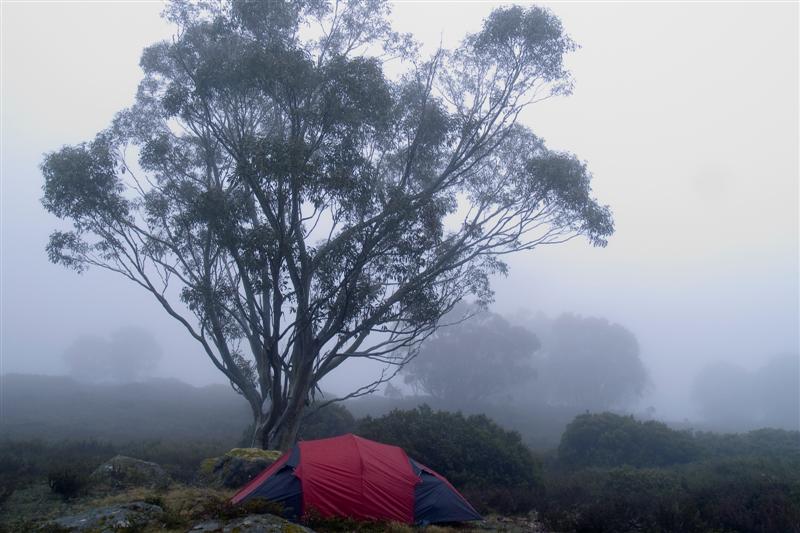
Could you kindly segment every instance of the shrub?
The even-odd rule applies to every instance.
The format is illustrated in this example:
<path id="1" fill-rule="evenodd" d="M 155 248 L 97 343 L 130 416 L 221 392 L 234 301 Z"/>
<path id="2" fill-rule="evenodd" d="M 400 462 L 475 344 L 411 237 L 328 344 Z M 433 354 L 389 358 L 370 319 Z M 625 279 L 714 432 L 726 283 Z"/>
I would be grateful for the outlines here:
<path id="1" fill-rule="evenodd" d="M 84 473 L 69 467 L 65 467 L 53 470 L 48 473 L 48 484 L 52 492 L 59 494 L 62 498 L 67 499 L 73 498 L 79 495 L 85 487 L 87 477 Z"/>
<path id="2" fill-rule="evenodd" d="M 147 440 L 133 442 L 117 447 L 116 453 L 159 464 L 173 479 L 186 483 L 192 482 L 202 461 L 209 457 L 221 455 L 230 448 L 226 445 L 217 441 L 207 441 L 191 440 L 187 441 L 171 440 Z"/>
<path id="3" fill-rule="evenodd" d="M 542 518 L 549 527 L 561 531 L 618 532 L 623 531 L 698 532 L 704 531 L 800 532 L 800 465 L 786 461 L 747 459 L 723 459 L 663 468 L 638 468 L 624 467 L 605 469 L 593 468 L 574 471 L 549 472 L 546 478 L 546 495 L 540 509 Z"/>
<path id="4" fill-rule="evenodd" d="M 366 417 L 360 421 L 357 432 L 364 437 L 400 446 L 414 459 L 444 475 L 452 483 L 463 491 L 480 510 L 493 510 L 501 512 L 524 512 L 529 510 L 540 487 L 541 465 L 522 442 L 518 433 L 505 430 L 483 415 L 465 416 L 459 413 L 432 410 L 425 405 L 415 409 L 404 411 L 395 410 L 380 418 Z"/>
<path id="5" fill-rule="evenodd" d="M 163 509 L 165 508 L 164 500 L 162 496 L 156 494 L 152 494 L 145 497 L 143 501 L 148 504 L 159 506 Z"/>
<path id="6" fill-rule="evenodd" d="M 310 511 L 306 512 L 303 518 L 303 524 L 316 531 L 327 533 L 415 533 L 415 528 L 403 523 L 387 521 L 372 521 L 358 520 L 346 517 L 323 517 L 312 508 Z"/>
<path id="7" fill-rule="evenodd" d="M 55 475 L 67 465 L 74 470 L 79 466 L 80 471 L 87 474 L 115 455 L 124 455 L 158 463 L 175 479 L 187 483 L 192 481 L 202 460 L 210 456 L 221 455 L 230 447 L 214 441 L 166 441 L 158 440 L 130 442 L 123 444 L 113 444 L 95 441 L 70 441 L 50 442 L 34 440 L 30 441 L 0 440 L 0 487 L 5 487 L 10 491 L 47 479 L 50 473 Z"/>
<path id="8" fill-rule="evenodd" d="M 334 403 L 323 407 L 312 406 L 304 417 L 297 437 L 303 440 L 318 439 L 332 437 L 353 432 L 356 427 L 356 422 L 353 416 L 344 405 Z"/>
<path id="9" fill-rule="evenodd" d="M 270 501 L 260 498 L 254 498 L 240 504 L 232 504 L 229 497 L 211 495 L 207 495 L 204 499 L 192 508 L 188 518 L 195 520 L 228 520 L 245 516 L 252 514 L 273 514 L 279 516 L 283 515 L 284 509 L 280 503 Z"/>
<path id="10" fill-rule="evenodd" d="M 696 442 L 706 457 L 759 457 L 792 458 L 800 460 L 800 432 L 769 428 L 765 428 L 741 434 L 721 434 L 709 432 L 696 432 L 694 436 Z"/>
<path id="11" fill-rule="evenodd" d="M 651 421 L 643 422 L 637 421 L 631 416 L 622 416 L 610 413 L 578 415 L 566 428 L 558 448 L 558 464 L 571 468 L 586 467 L 609 467 L 626 465 L 641 467 L 664 466 L 689 462 L 701 458 L 701 449 L 694 440 L 691 432 L 673 430 L 661 422 Z"/>

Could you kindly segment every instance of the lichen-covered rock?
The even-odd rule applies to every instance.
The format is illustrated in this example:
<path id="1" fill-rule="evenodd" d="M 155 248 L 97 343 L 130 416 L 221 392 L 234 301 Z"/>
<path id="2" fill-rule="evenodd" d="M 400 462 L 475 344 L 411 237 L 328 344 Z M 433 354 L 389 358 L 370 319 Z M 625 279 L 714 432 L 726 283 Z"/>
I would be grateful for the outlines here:
<path id="1" fill-rule="evenodd" d="M 106 487 L 114 489 L 118 488 L 143 487 L 158 489 L 169 487 L 172 480 L 162 467 L 155 463 L 120 455 L 119 454 L 97 468 L 90 476 L 90 483 L 94 486 Z"/>
<path id="2" fill-rule="evenodd" d="M 208 521 L 197 524 L 190 529 L 188 533 L 315 533 L 311 529 L 288 521 L 273 515 L 265 514 L 251 515 L 226 522 L 215 520 Z"/>
<path id="3" fill-rule="evenodd" d="M 268 461 L 270 464 L 279 458 L 282 454 L 282 452 L 278 450 L 266 450 L 258 448 L 234 448 L 226 453 L 227 456 L 239 458 L 252 461 Z"/>
<path id="4" fill-rule="evenodd" d="M 200 482 L 217 487 L 232 488 L 238 488 L 244 485 L 252 479 L 281 456 L 281 452 L 273 450 L 263 450 L 255 448 L 234 448 L 221 457 L 207 459 L 201 464 L 200 477 Z"/>
<path id="5" fill-rule="evenodd" d="M 162 507 L 142 502 L 133 502 L 92 509 L 79 514 L 59 518 L 41 525 L 38 531 L 65 531 L 76 532 L 109 533 L 119 531 L 136 531 L 160 519 L 163 513 Z"/>

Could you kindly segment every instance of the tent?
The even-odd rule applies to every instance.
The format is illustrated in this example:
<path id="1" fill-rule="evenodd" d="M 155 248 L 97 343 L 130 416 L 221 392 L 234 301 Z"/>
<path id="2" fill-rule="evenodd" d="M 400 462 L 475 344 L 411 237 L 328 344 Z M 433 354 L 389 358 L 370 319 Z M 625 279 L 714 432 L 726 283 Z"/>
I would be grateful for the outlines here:
<path id="1" fill-rule="evenodd" d="M 312 510 L 322 517 L 348 517 L 360 520 L 386 520 L 422 524 L 441 522 L 456 522 L 482 519 L 460 493 L 442 476 L 431 469 L 409 458 L 401 448 L 372 441 L 350 434 L 325 439 L 301 441 L 240 490 L 232 499 L 232 503 L 237 504 L 252 498 L 262 498 L 282 504 L 286 518 L 295 519 Z"/>

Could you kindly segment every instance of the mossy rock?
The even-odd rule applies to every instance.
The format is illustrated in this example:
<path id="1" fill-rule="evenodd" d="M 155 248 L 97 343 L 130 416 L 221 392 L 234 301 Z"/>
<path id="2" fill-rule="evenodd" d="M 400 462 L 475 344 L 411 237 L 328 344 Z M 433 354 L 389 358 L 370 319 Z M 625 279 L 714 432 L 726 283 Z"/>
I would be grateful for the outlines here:
<path id="1" fill-rule="evenodd" d="M 281 456 L 282 452 L 274 450 L 264 450 L 256 448 L 234 448 L 221 457 L 205 459 L 200 465 L 199 482 L 216 487 L 233 488 L 240 488 L 256 476 Z"/>
<path id="2" fill-rule="evenodd" d="M 117 489 L 135 487 L 144 487 L 156 489 L 162 489 L 168 487 L 172 481 L 168 473 L 158 464 L 121 455 L 117 455 L 97 468 L 91 475 L 89 479 L 91 484 L 95 487 Z"/>
<path id="3" fill-rule="evenodd" d="M 263 460 L 267 461 L 271 463 L 277 460 L 281 456 L 283 452 L 276 450 L 265 450 L 257 448 L 234 448 L 224 454 L 227 456 L 240 458 L 252 461 Z"/>

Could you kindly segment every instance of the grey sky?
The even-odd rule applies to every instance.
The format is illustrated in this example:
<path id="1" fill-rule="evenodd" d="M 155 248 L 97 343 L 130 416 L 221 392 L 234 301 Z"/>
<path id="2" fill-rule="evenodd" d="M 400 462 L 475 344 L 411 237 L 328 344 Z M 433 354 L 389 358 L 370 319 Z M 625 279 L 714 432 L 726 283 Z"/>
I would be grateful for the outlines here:
<path id="1" fill-rule="evenodd" d="M 798 4 L 692 4 L 548 3 L 581 48 L 567 59 L 576 83 L 574 95 L 537 104 L 522 119 L 555 148 L 571 151 L 587 161 L 595 176 L 594 192 L 614 210 L 617 232 L 606 249 L 591 249 L 583 240 L 512 257 L 510 277 L 496 280 L 496 311 L 509 313 L 523 307 L 555 314 L 567 311 L 606 317 L 636 332 L 655 383 L 650 401 L 665 417 L 687 414 L 686 388 L 695 372 L 710 360 L 726 360 L 752 368 L 777 352 L 798 350 L 798 114 Z M 114 113 L 131 103 L 140 74 L 137 63 L 142 47 L 171 34 L 159 17 L 158 3 L 4 3 L 2 11 L 2 372 L 61 373 L 63 348 L 82 333 L 107 334 L 125 324 L 151 329 L 165 351 L 159 372 L 202 384 L 222 377 L 148 296 L 129 283 L 97 270 L 79 276 L 48 263 L 44 250 L 48 234 L 58 223 L 39 206 L 42 179 L 37 168 L 43 152 L 88 139 L 108 124 Z M 473 29 L 497 3 L 420 2 L 395 4 L 396 29 L 414 33 L 430 52 L 441 42 L 448 48 Z M 341 373 L 328 386 L 342 391 L 349 376 Z"/>

